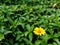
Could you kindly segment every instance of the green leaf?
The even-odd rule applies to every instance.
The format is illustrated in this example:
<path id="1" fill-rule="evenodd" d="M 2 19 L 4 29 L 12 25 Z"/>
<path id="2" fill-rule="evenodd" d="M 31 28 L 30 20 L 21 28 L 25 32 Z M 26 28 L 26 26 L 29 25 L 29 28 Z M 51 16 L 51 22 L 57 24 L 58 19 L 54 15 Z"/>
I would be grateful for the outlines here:
<path id="1" fill-rule="evenodd" d="M 55 34 L 54 33 L 53 37 L 56 38 L 60 36 L 60 32 L 59 32 Z"/>
<path id="2" fill-rule="evenodd" d="M 29 33 L 27 30 L 25 33 L 25 35 L 26 37 Z"/>
<path id="3" fill-rule="evenodd" d="M 17 43 L 13 44 L 16 45 L 20 45 Z"/>
<path id="4" fill-rule="evenodd" d="M 54 39 L 54 41 L 56 41 L 58 45 L 60 45 L 60 41 L 58 39 Z"/>
<path id="5" fill-rule="evenodd" d="M 27 30 L 30 30 L 30 25 L 28 23 L 26 26 Z"/>
<path id="6" fill-rule="evenodd" d="M 41 41 L 40 40 L 36 40 L 34 45 L 40 45 Z"/>
<path id="7" fill-rule="evenodd" d="M 19 35 L 17 35 L 16 38 L 16 40 L 19 40 L 21 36 Z"/>
<path id="8" fill-rule="evenodd" d="M 4 35 L 0 33 L 0 41 L 4 39 Z"/>
<path id="9" fill-rule="evenodd" d="M 33 34 L 31 33 L 30 32 L 29 37 L 29 38 L 31 42 L 33 38 Z"/>
<path id="10" fill-rule="evenodd" d="M 32 41 L 27 40 L 29 39 L 24 38 L 23 39 L 26 43 L 28 45 L 34 45 L 30 42 Z"/>
<path id="11" fill-rule="evenodd" d="M 5 34 L 12 33 L 12 31 L 11 31 L 7 31 L 3 34 L 7 35 Z"/>
<path id="12" fill-rule="evenodd" d="M 47 44 L 50 45 L 54 45 L 52 44 Z"/>
<path id="13" fill-rule="evenodd" d="M 53 42 L 53 45 L 57 45 L 57 43 L 55 42 Z"/>
<path id="14" fill-rule="evenodd" d="M 52 36 L 45 34 L 47 35 L 45 35 L 41 37 L 42 39 L 41 43 L 44 45 L 45 44 L 47 44 L 47 42 L 51 37 Z"/>

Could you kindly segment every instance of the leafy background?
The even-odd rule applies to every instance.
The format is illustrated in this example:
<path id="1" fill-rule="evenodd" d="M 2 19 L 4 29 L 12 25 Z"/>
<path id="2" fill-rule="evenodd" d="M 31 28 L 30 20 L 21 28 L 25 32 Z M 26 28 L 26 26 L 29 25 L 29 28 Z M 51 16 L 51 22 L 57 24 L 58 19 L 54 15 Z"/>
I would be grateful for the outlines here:
<path id="1" fill-rule="evenodd" d="M 0 45 L 60 45 L 60 0 L 0 0 Z M 40 27 L 44 28 L 47 34 L 43 36 L 38 36 L 33 33 L 33 31 L 35 27 Z"/>

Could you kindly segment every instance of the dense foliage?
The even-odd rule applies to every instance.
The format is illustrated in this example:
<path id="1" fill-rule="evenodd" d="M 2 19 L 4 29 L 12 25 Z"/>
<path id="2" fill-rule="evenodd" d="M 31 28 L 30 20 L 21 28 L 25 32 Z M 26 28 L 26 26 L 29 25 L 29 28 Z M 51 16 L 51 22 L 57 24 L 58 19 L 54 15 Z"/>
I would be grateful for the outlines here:
<path id="1" fill-rule="evenodd" d="M 60 0 L 0 0 L 0 45 L 60 45 Z M 40 36 L 34 34 L 33 32 L 35 27 L 43 27 L 41 28 L 45 29 L 46 33 L 46 35 Z"/>

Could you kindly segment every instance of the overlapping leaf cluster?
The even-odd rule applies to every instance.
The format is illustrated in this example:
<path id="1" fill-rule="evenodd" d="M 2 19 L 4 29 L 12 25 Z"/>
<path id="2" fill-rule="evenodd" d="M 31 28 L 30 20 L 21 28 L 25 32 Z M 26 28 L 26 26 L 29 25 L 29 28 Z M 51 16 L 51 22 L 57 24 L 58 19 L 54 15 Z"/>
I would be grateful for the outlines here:
<path id="1" fill-rule="evenodd" d="M 58 0 L 0 0 L 0 45 L 60 45 L 60 1 Z M 41 27 L 45 29 L 46 31 L 46 35 L 42 36 L 38 36 L 33 33 L 33 31 L 35 27 Z"/>

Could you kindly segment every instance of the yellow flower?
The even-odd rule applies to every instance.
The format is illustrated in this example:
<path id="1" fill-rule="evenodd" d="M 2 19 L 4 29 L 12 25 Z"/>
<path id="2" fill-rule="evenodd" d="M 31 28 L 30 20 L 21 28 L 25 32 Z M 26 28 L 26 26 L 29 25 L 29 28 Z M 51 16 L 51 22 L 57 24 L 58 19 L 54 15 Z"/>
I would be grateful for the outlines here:
<path id="1" fill-rule="evenodd" d="M 45 35 L 46 33 L 44 29 L 40 27 L 41 28 L 36 27 L 33 32 L 34 32 L 34 34 L 38 35 L 42 36 L 40 35 Z"/>

